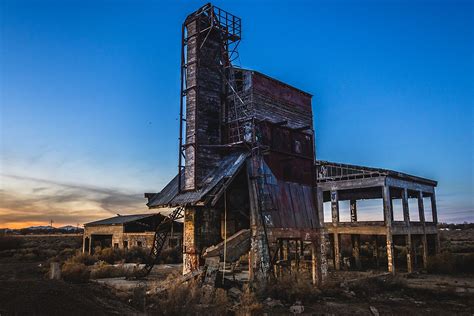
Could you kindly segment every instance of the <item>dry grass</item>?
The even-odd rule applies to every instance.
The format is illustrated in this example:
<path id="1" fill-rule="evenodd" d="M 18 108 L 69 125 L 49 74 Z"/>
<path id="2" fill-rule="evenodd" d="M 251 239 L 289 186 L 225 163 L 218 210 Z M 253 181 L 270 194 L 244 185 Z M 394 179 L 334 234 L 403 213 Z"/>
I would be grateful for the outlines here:
<path id="1" fill-rule="evenodd" d="M 312 285 L 310 273 L 301 272 L 296 274 L 289 275 L 284 275 L 276 279 L 270 280 L 266 286 L 259 292 L 259 296 L 265 297 L 269 297 L 283 301 L 288 303 L 292 303 L 298 300 L 303 302 L 317 298 L 322 292 Z"/>
<path id="2" fill-rule="evenodd" d="M 260 302 L 255 292 L 252 291 L 249 286 L 244 286 L 244 290 L 241 297 L 240 302 L 240 304 L 239 308 L 235 311 L 237 316 L 238 315 L 260 315 L 263 311 L 263 306 Z"/>
<path id="3" fill-rule="evenodd" d="M 85 265 L 81 263 L 70 262 L 66 262 L 62 267 L 61 272 L 63 279 L 66 281 L 74 283 L 84 283 L 88 281 L 90 277 L 90 272 L 86 265 Z"/>
<path id="4" fill-rule="evenodd" d="M 127 269 L 122 266 L 121 265 L 117 266 L 110 265 L 104 262 L 100 262 L 98 265 L 94 266 L 92 270 L 91 271 L 90 278 L 93 279 L 109 278 L 122 277 L 129 277 L 133 276 L 134 272 L 135 271 Z"/>
<path id="5" fill-rule="evenodd" d="M 444 252 L 437 255 L 428 258 L 428 264 L 427 268 L 428 272 L 432 273 L 449 274 L 474 274 L 474 253 L 466 254 L 456 254 L 449 252 Z"/>

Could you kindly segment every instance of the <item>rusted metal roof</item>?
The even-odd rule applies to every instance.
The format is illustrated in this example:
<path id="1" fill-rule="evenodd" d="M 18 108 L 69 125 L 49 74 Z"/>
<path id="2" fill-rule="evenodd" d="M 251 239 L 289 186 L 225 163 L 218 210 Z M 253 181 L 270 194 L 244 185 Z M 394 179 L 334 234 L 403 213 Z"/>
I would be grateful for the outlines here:
<path id="1" fill-rule="evenodd" d="M 111 225 L 121 225 L 132 222 L 140 220 L 146 218 L 156 216 L 158 216 L 165 217 L 160 214 L 137 214 L 135 215 L 122 215 L 109 218 L 84 224 L 84 226 L 90 226 Z"/>
<path id="2" fill-rule="evenodd" d="M 412 181 L 430 185 L 433 186 L 437 186 L 437 181 L 432 180 L 396 171 L 387 169 L 369 167 L 354 165 L 318 160 L 316 164 L 317 166 L 317 182 L 326 182 L 346 180 L 352 179 L 367 178 L 383 176 L 387 176 L 399 179 Z"/>
<path id="3" fill-rule="evenodd" d="M 178 194 L 178 176 L 176 176 L 165 186 L 163 190 L 149 199 L 147 206 L 151 208 L 168 207 L 184 205 L 194 205 L 201 201 L 215 188 L 225 182 L 225 179 L 232 177 L 235 173 L 239 171 L 249 154 L 236 152 L 223 157 L 222 161 L 219 167 L 210 172 L 208 176 L 203 180 L 201 188 L 195 191 L 181 192 L 183 193 Z"/>

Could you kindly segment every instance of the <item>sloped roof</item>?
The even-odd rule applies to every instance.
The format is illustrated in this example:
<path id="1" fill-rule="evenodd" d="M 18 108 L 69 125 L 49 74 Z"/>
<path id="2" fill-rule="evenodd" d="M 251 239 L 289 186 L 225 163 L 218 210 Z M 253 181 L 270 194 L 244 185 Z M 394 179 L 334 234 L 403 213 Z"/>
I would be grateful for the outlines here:
<path id="1" fill-rule="evenodd" d="M 178 194 L 178 174 L 164 187 L 162 191 L 150 198 L 147 204 L 148 207 L 153 208 L 169 206 L 188 205 L 192 205 L 203 200 L 203 199 L 208 193 L 219 185 L 222 185 L 226 179 L 231 177 L 238 172 L 248 156 L 248 153 L 234 152 L 224 157 L 218 167 L 209 173 L 209 174 L 204 180 L 201 188 L 195 191 L 181 192 L 183 193 Z M 184 174 L 183 174 L 181 183 L 184 183 Z"/>
<path id="2" fill-rule="evenodd" d="M 110 225 L 121 225 L 127 223 L 132 222 L 146 218 L 156 216 L 158 215 L 163 216 L 160 214 L 137 214 L 135 215 L 122 215 L 109 218 L 84 224 L 85 226 L 89 226 Z"/>

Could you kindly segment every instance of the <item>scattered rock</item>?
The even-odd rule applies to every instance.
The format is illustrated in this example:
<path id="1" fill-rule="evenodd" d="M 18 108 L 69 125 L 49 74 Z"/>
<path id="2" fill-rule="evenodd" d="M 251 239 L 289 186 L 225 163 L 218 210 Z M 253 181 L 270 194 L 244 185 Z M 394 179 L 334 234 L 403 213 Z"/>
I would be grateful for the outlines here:
<path id="1" fill-rule="evenodd" d="M 235 287 L 233 287 L 228 290 L 228 295 L 233 299 L 237 300 L 241 297 L 242 293 L 242 291 Z"/>
<path id="2" fill-rule="evenodd" d="M 290 306 L 290 312 L 294 314 L 300 314 L 304 312 L 304 307 L 301 303 L 301 301 L 296 301 L 294 305 Z"/>
<path id="3" fill-rule="evenodd" d="M 283 306 L 283 305 L 280 300 L 275 300 L 269 297 L 264 301 L 264 304 L 270 308 L 273 308 L 277 306 Z"/>
<path id="4" fill-rule="evenodd" d="M 378 312 L 377 308 L 373 307 L 375 306 L 370 306 L 369 309 L 372 314 L 372 315 L 377 316 L 379 316 L 379 312 Z"/>

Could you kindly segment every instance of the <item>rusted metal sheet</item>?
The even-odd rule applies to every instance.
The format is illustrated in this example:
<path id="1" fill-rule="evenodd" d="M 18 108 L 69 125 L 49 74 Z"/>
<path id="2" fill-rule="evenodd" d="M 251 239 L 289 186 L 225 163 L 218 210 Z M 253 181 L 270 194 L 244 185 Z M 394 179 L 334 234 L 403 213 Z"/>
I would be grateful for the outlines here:
<path id="1" fill-rule="evenodd" d="M 274 98 L 280 99 L 287 102 L 292 104 L 293 106 L 298 107 L 302 110 L 308 111 L 308 113 L 311 113 L 311 95 L 282 82 L 262 74 L 255 71 L 254 70 L 252 78 L 252 82 L 254 89 L 265 95 L 268 95 Z"/>
<path id="2" fill-rule="evenodd" d="M 223 181 L 237 173 L 244 164 L 244 163 L 249 154 L 236 152 L 230 154 L 221 160 L 219 166 L 211 171 L 204 179 L 202 182 L 202 186 L 199 190 L 184 192 L 178 195 L 178 185 L 177 176 L 159 193 L 158 193 L 149 200 L 148 207 L 153 208 L 172 206 L 177 206 L 192 205 L 203 200 L 208 193 L 219 185 L 223 184 Z"/>
<path id="3" fill-rule="evenodd" d="M 312 193 L 311 187 L 296 183 L 292 183 L 284 181 L 278 180 L 276 185 L 271 185 L 269 190 L 272 199 L 275 205 L 276 210 L 268 212 L 272 219 L 272 227 L 287 228 L 317 228 L 317 212 Z"/>

